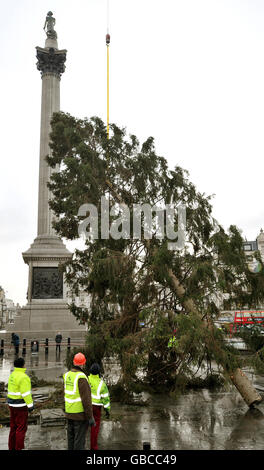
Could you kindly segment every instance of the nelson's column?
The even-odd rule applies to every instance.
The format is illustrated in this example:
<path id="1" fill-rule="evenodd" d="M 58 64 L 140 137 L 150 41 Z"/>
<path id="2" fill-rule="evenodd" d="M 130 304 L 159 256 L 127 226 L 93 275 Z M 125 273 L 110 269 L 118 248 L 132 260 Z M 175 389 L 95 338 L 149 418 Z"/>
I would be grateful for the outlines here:
<path id="1" fill-rule="evenodd" d="M 38 225 L 37 236 L 29 249 L 21 255 L 29 267 L 27 305 L 22 309 L 21 316 L 16 319 L 15 323 L 9 331 L 23 332 L 27 338 L 43 338 L 53 336 L 59 330 L 63 336 L 79 337 L 83 335 L 86 327 L 78 325 L 78 322 L 68 309 L 66 301 L 66 290 L 62 274 L 58 265 L 71 258 L 72 254 L 67 249 L 61 239 L 56 235 L 52 226 L 53 215 L 48 202 L 52 196 L 47 186 L 52 171 L 44 158 L 50 153 L 49 141 L 50 121 L 53 113 L 60 110 L 60 80 L 65 68 L 66 55 L 67 51 L 58 49 L 57 34 L 54 28 L 55 20 L 52 12 L 48 12 L 44 27 L 47 36 L 44 48 L 37 47 L 37 69 L 41 72 L 42 84 L 40 142 L 39 177 L 38 213 Z"/>

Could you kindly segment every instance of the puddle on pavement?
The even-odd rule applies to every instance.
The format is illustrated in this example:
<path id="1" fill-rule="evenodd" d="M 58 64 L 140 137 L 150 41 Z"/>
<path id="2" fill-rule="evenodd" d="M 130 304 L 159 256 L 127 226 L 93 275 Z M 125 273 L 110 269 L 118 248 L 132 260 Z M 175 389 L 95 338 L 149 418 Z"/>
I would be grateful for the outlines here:
<path id="1" fill-rule="evenodd" d="M 28 373 L 33 372 L 40 379 L 47 381 L 60 381 L 62 375 L 66 370 L 65 361 L 66 355 L 66 351 L 56 355 L 55 348 L 50 347 L 49 355 L 46 355 L 43 350 L 37 354 L 33 354 L 29 353 L 23 356 L 25 360 L 25 364 Z M 4 356 L 0 358 L 0 382 L 4 382 L 7 383 L 10 373 L 13 369 L 14 357 L 13 351 L 9 351 L 4 354 Z"/>

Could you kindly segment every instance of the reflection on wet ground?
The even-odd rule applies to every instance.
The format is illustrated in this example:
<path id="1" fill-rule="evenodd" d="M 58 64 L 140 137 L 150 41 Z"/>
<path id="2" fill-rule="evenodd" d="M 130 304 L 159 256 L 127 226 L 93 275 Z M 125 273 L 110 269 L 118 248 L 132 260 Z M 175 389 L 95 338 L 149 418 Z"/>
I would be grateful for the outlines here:
<path id="1" fill-rule="evenodd" d="M 264 403 L 252 410 L 248 408 L 244 401 L 232 385 L 215 391 L 201 390 L 188 392 L 175 397 L 164 395 L 144 395 L 149 401 L 149 406 L 129 406 L 112 403 L 111 420 L 107 421 L 102 421 L 99 442 L 100 449 L 111 450 L 141 450 L 144 441 L 150 442 L 152 450 L 162 450 L 262 450 L 264 441 Z M 39 425 L 30 425 L 28 430 L 26 444 L 26 449 L 66 449 L 66 429 L 62 427 L 43 428 Z M 58 379 L 65 369 L 64 360 L 65 354 L 56 360 L 55 351 L 51 350 L 48 358 L 27 356 L 27 364 L 28 370 L 34 370 L 37 376 L 51 380 Z M 7 381 L 13 359 L 11 354 L 0 361 L 0 381 Z M 7 449 L 8 428 L 1 428 L 0 433 L 0 449 Z M 264 378 L 259 376 L 248 375 L 260 392 L 263 390 Z"/>
<path id="2" fill-rule="evenodd" d="M 67 349 L 63 350 L 60 354 L 58 352 L 56 355 L 55 347 L 49 347 L 49 353 L 45 355 L 44 349 L 36 354 L 31 354 L 29 351 L 24 357 L 27 370 L 27 373 L 33 372 L 39 379 L 43 379 L 47 381 L 56 381 L 60 380 L 61 375 L 65 372 L 66 368 L 65 364 L 65 360 L 67 353 Z M 13 349 L 9 348 L 5 353 L 3 357 L 0 357 L 0 381 L 7 383 L 10 372 L 13 368 L 13 364 L 15 356 L 14 355 Z M 19 357 L 23 356 L 22 355 L 22 351 L 19 352 Z"/>
<path id="3" fill-rule="evenodd" d="M 243 449 L 254 450 L 262 450 L 264 439 L 264 407 L 260 406 L 256 409 L 249 409 L 242 399 L 238 396 L 235 390 L 212 392 L 205 390 L 194 392 L 189 392 L 175 399 L 166 395 L 152 396 L 150 406 L 141 408 L 123 407 L 118 408 L 121 418 L 121 422 L 104 422 L 101 433 L 101 444 L 103 449 L 142 449 L 142 444 L 145 440 L 151 443 L 151 449 L 164 450 L 174 449 L 179 450 L 239 450 Z"/>

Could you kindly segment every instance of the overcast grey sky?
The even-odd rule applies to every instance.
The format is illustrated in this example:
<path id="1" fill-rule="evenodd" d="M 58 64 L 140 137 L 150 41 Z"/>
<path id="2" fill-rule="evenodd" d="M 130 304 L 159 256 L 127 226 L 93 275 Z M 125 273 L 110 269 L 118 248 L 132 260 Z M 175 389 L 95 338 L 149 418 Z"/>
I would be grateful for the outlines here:
<path id="1" fill-rule="evenodd" d="M 178 164 L 189 171 L 190 178 L 201 192 L 214 195 L 214 215 L 226 228 L 231 224 L 237 224 L 247 239 L 255 239 L 264 223 L 263 187 L 264 125 L 264 1 L 257 0 L 110 0 L 110 31 L 111 35 L 110 58 L 110 120 L 138 136 L 142 141 L 151 135 L 155 137 L 157 151 L 167 158 L 171 167 Z M 44 46 L 45 36 L 43 29 L 46 14 L 50 9 L 54 13 L 60 49 L 68 49 L 66 71 L 61 80 L 61 109 L 81 118 L 97 115 L 106 120 L 106 0 L 13 0 L 1 1 L 0 36 L 1 137 L 0 228 L 0 283 L 15 302 L 26 303 L 28 268 L 23 261 L 21 253 L 27 249 L 36 237 L 41 89 L 41 79 L 36 67 L 35 46 Z"/>

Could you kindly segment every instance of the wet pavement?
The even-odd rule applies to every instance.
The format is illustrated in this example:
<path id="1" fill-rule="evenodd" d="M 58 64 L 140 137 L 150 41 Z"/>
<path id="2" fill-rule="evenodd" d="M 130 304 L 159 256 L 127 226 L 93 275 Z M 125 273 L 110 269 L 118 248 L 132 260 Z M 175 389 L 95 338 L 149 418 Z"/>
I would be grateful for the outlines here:
<path id="1" fill-rule="evenodd" d="M 242 400 L 233 391 L 229 392 L 225 391 L 212 393 L 206 390 L 196 392 L 190 392 L 180 396 L 177 400 L 167 396 L 153 396 L 149 407 L 141 409 L 130 409 L 133 407 L 122 407 L 118 409 L 122 419 L 117 423 L 104 423 L 101 434 L 101 443 L 102 449 L 111 449 L 128 450 L 141 449 L 144 441 L 150 442 L 152 450 L 233 450 L 237 449 L 262 450 L 264 441 L 264 406 L 254 410 L 249 410 Z"/>
<path id="2" fill-rule="evenodd" d="M 111 412 L 111 420 L 102 420 L 99 438 L 99 448 L 103 450 L 141 450 L 145 441 L 150 442 L 151 450 L 264 450 L 264 402 L 254 409 L 250 410 L 234 387 L 230 386 L 213 391 L 203 390 L 187 392 L 176 397 L 165 395 L 152 395 L 144 394 L 143 398 L 148 400 L 150 406 L 129 406 L 112 403 Z M 28 426 L 25 445 L 26 449 L 35 450 L 63 450 L 67 448 L 67 432 L 65 426 L 44 427 L 38 424 Z M 66 369 L 64 363 L 64 353 L 56 360 L 55 351 L 50 351 L 49 358 L 44 358 L 40 353 L 38 360 L 28 355 L 26 359 L 28 371 L 32 370 L 41 378 L 60 380 L 60 376 Z M 13 359 L 11 354 L 0 361 L 0 381 L 7 381 Z M 255 376 L 247 371 L 250 379 L 264 398 L 264 377 Z M 0 431 L 0 450 L 7 449 L 9 427 L 2 427 Z M 87 449 L 89 449 L 89 436 L 87 436 Z"/>
<path id="3" fill-rule="evenodd" d="M 99 450 L 141 450 L 145 441 L 149 442 L 152 450 L 263 450 L 264 444 L 264 405 L 260 405 L 254 409 L 249 409 L 235 391 L 220 391 L 212 393 L 206 390 L 196 392 L 189 392 L 175 399 L 167 396 L 152 396 L 150 406 L 146 407 L 120 405 L 116 403 L 112 403 L 111 419 L 102 421 L 99 439 Z M 29 450 L 67 450 L 67 435 L 65 426 L 59 426 L 43 427 L 38 424 L 28 426 L 25 448 Z M 0 431 L 0 450 L 7 449 L 9 427 L 3 427 Z M 89 449 L 89 434 L 87 440 L 87 449 Z"/>

